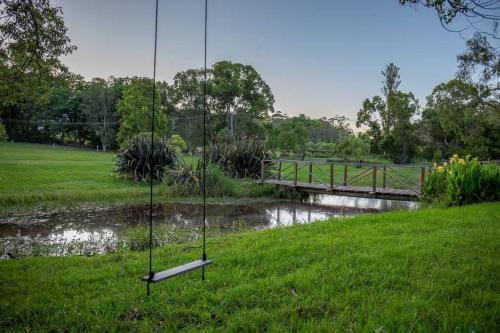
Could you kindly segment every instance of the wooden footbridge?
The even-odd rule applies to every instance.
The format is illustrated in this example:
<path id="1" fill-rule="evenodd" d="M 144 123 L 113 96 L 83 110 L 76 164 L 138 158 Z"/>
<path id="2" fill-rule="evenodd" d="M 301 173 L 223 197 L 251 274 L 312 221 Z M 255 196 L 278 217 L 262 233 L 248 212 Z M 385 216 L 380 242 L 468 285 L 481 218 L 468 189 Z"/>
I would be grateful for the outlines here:
<path id="1" fill-rule="evenodd" d="M 272 184 L 293 188 L 299 191 L 303 191 L 322 194 L 333 194 L 346 196 L 401 200 L 418 200 L 427 174 L 431 173 L 431 168 L 427 166 L 419 166 L 384 164 L 356 163 L 339 163 L 320 161 L 276 160 L 266 160 L 261 162 L 261 183 Z"/>

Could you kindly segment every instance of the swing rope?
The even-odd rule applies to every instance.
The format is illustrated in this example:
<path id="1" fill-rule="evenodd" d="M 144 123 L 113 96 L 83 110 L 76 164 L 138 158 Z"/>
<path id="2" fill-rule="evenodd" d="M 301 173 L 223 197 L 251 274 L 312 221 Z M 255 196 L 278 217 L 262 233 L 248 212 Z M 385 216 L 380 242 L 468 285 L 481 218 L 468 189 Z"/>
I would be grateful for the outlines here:
<path id="1" fill-rule="evenodd" d="M 204 76 L 203 87 L 203 165 L 202 176 L 203 212 L 202 217 L 203 221 L 202 256 L 201 260 L 186 264 L 166 271 L 160 272 L 155 276 L 152 268 L 153 228 L 153 205 L 154 149 L 155 116 L 156 96 L 156 73 L 157 51 L 157 37 L 158 15 L 158 0 L 155 0 L 155 21 L 154 44 L 153 71 L 153 91 L 151 133 L 150 168 L 150 194 L 149 217 L 149 275 L 142 280 L 147 281 L 147 295 L 150 296 L 150 283 L 154 282 L 158 282 L 200 267 L 202 268 L 202 280 L 205 280 L 205 270 L 204 266 L 213 263 L 207 259 L 206 250 L 206 176 L 207 156 L 206 152 L 207 138 L 207 134 L 206 127 L 208 110 L 207 109 L 207 101 L 206 97 L 207 93 L 207 26 L 208 0 L 205 0 L 204 17 L 204 63 L 203 72 Z"/>
<path id="2" fill-rule="evenodd" d="M 153 229 L 153 180 L 154 172 L 153 168 L 154 160 L 154 143 L 155 121 L 156 80 L 156 69 L 157 47 L 157 36 L 158 14 L 158 0 L 155 0 L 155 19 L 154 42 L 153 71 L 153 77 L 152 110 L 151 133 L 150 166 L 149 164 L 150 174 L 150 196 L 149 219 L 149 278 L 147 282 L 147 295 L 150 296 L 150 287 L 151 279 L 154 277 L 154 273 L 152 269 L 152 251 L 153 243 L 152 245 Z"/>
<path id="3" fill-rule="evenodd" d="M 202 216 L 203 220 L 203 240 L 202 259 L 204 262 L 207 258 L 206 253 L 206 169 L 207 165 L 206 146 L 206 133 L 207 111 L 207 104 L 206 100 L 207 88 L 207 24 L 208 4 L 208 0 L 205 0 L 204 21 L 204 71 L 203 94 L 203 172 L 203 178 L 202 183 L 203 191 L 203 212 Z M 206 268 L 202 267 L 202 280 L 206 279 L 205 278 L 205 269 Z"/>

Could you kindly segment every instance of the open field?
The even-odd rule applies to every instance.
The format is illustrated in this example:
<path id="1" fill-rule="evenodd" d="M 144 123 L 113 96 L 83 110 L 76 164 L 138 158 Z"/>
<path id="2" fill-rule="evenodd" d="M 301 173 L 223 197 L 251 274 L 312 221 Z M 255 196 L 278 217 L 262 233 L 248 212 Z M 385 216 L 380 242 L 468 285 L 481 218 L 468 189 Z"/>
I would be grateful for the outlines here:
<path id="1" fill-rule="evenodd" d="M 69 203 L 77 201 L 116 201 L 146 198 L 149 193 L 149 189 L 144 182 L 138 184 L 122 180 L 112 175 L 113 165 L 113 153 L 96 152 L 91 150 L 63 147 L 54 147 L 47 145 L 2 143 L 0 147 L 0 206 L 30 204 L 41 202 L 52 202 Z"/>
<path id="2" fill-rule="evenodd" d="M 135 252 L 93 257 L 33 258 L 0 262 L 0 328 L 1 332 L 36 331 L 173 331 L 177 330 L 232 331 L 365 331 L 370 332 L 417 331 L 459 331 L 496 332 L 500 330 L 500 263 L 498 259 L 500 252 L 500 203 L 488 203 L 459 208 L 441 209 L 424 209 L 414 212 L 395 212 L 315 223 L 259 232 L 247 232 L 208 239 L 208 255 L 215 263 L 207 268 L 207 281 L 201 282 L 199 270 L 152 286 L 152 297 L 145 297 L 145 284 L 139 280 L 147 271 L 147 252 Z M 154 269 L 157 271 L 199 258 L 201 249 L 194 244 L 167 246 L 154 251 Z"/>
<path id="3" fill-rule="evenodd" d="M 97 152 L 92 150 L 66 147 L 53 147 L 49 145 L 10 143 L 0 143 L 0 211 L 34 206 L 59 205 L 82 203 L 144 203 L 149 201 L 149 182 L 136 183 L 119 178 L 112 174 L 114 165 L 114 153 Z M 272 188 L 263 188 L 247 180 L 235 182 L 236 197 L 243 198 L 265 196 L 271 192 Z M 162 195 L 162 186 L 158 183 L 154 189 L 155 201 L 161 202 L 170 201 L 197 201 L 201 198 L 172 198 Z M 217 198 L 218 201 L 234 201 L 236 198 Z M 193 158 L 183 157 L 189 161 Z"/>

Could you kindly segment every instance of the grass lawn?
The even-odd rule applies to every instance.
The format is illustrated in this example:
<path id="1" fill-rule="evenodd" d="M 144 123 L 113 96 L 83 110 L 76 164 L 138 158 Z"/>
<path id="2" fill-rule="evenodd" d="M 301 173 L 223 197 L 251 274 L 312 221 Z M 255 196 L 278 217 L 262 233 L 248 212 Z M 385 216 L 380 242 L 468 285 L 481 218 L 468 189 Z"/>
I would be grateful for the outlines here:
<path id="1" fill-rule="evenodd" d="M 113 165 L 113 153 L 106 153 L 83 149 L 63 147 L 54 147 L 47 145 L 1 143 L 0 148 L 0 206 L 15 205 L 28 205 L 41 202 L 53 202 L 68 203 L 76 201 L 99 201 L 103 200 L 116 201 L 127 199 L 146 197 L 150 191 L 145 183 L 137 184 L 119 179 L 112 175 Z"/>
<path id="2" fill-rule="evenodd" d="M 61 206 L 78 203 L 142 203 L 149 202 L 149 182 L 136 183 L 118 178 L 112 174 L 114 166 L 114 153 L 106 153 L 85 149 L 65 147 L 53 147 L 49 145 L 14 143 L 0 143 L 0 213 L 10 211 L 14 209 L 25 209 L 32 206 L 48 206 L 57 205 Z M 248 181 L 235 181 L 237 197 L 241 198 L 265 196 L 272 194 L 270 187 L 262 188 L 252 182 Z M 159 202 L 170 201 L 197 201 L 201 198 L 171 198 L 161 195 L 162 189 L 160 185 L 156 185 L 154 190 L 155 200 Z M 234 198 L 215 198 L 219 202 L 234 201 Z M 184 157 L 185 161 L 192 162 L 194 158 Z"/>
<path id="3" fill-rule="evenodd" d="M 419 332 L 452 331 L 500 332 L 500 203 L 488 203 L 459 208 L 441 209 L 424 209 L 413 212 L 394 212 L 321 222 L 258 232 L 247 232 L 208 239 L 208 255 L 215 263 L 207 268 L 207 281 L 201 282 L 199 270 L 152 286 L 152 297 L 145 297 L 145 284 L 138 279 L 147 272 L 147 252 L 121 253 L 96 257 L 32 258 L 0 262 L 0 332 L 92 331 L 101 332 L 128 331 L 251 331 L 359 331 L 376 332 L 413 331 Z M 179 244 L 157 249 L 154 253 L 154 267 L 156 271 L 199 258 L 201 249 L 193 247 L 199 244 Z"/>

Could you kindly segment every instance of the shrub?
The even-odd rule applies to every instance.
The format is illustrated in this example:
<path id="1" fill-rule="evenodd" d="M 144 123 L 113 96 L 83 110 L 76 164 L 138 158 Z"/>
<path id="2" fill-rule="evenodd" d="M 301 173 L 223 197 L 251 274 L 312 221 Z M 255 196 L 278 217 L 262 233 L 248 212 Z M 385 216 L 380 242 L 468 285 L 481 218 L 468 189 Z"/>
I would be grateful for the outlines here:
<path id="1" fill-rule="evenodd" d="M 177 134 L 173 134 L 169 140 L 168 141 L 169 144 L 175 149 L 177 153 L 180 153 L 186 150 L 187 146 L 186 142 L 185 141 L 181 136 Z"/>
<path id="2" fill-rule="evenodd" d="M 190 164 L 183 162 L 177 164 L 176 168 L 167 170 L 165 178 L 165 184 L 167 189 L 167 193 L 177 196 L 184 196 L 201 195 L 203 190 L 203 164 L 200 160 L 196 165 Z M 222 170 L 217 165 L 209 164 L 206 170 L 206 194 L 210 197 L 229 196 L 234 195 L 234 185 L 231 179 L 225 176 Z"/>
<path id="3" fill-rule="evenodd" d="M 432 161 L 437 163 L 442 162 L 443 158 L 443 156 L 441 151 L 439 148 L 435 150 L 432 157 Z"/>
<path id="4" fill-rule="evenodd" d="M 463 159 L 455 155 L 451 158 L 449 163 L 446 162 L 441 165 L 434 164 L 434 172 L 428 178 L 424 186 L 424 200 L 449 205 L 464 205 L 478 202 L 496 200 L 500 199 L 500 170 L 494 163 L 487 163 L 481 164 L 477 158 L 471 158 L 468 156 Z"/>
<path id="5" fill-rule="evenodd" d="M 115 172 L 126 177 L 137 181 L 146 179 L 150 174 L 151 167 L 153 170 L 153 179 L 162 179 L 165 168 L 174 166 L 177 158 L 175 149 L 169 145 L 165 139 L 155 137 L 153 148 L 151 146 L 151 139 L 150 134 L 144 133 L 132 137 L 128 142 L 126 147 L 118 152 L 115 168 Z M 151 155 L 153 162 L 151 166 Z"/>
<path id="6" fill-rule="evenodd" d="M 1 121 L 0 119 L 0 142 L 4 142 L 7 141 L 7 137 L 6 130 L 4 125 Z"/>
<path id="7" fill-rule="evenodd" d="M 272 158 L 271 153 L 266 149 L 262 143 L 252 140 L 240 140 L 230 144 L 218 143 L 220 144 L 209 144 L 207 148 L 207 157 L 210 163 L 216 164 L 220 166 L 226 175 L 237 178 L 246 178 L 244 177 L 256 178 L 260 177 L 261 169 L 261 161 Z"/>
<path id="8" fill-rule="evenodd" d="M 219 131 L 216 135 L 215 141 L 219 143 L 223 143 L 228 144 L 232 142 L 233 140 L 230 130 L 226 127 L 225 127 Z"/>
<path id="9" fill-rule="evenodd" d="M 308 142 L 305 148 L 305 156 L 309 157 L 320 158 L 329 158 L 335 155 L 335 150 L 336 146 L 334 143 L 322 142 L 312 143 L 314 142 Z"/>
<path id="10" fill-rule="evenodd" d="M 354 136 L 346 136 L 339 140 L 339 141 L 336 145 L 336 151 L 339 156 L 347 160 L 352 159 L 356 160 L 360 160 L 369 155 L 369 143 L 363 140 L 363 138 Z"/>
<path id="11" fill-rule="evenodd" d="M 176 167 L 172 169 L 167 169 L 165 172 L 164 183 L 167 187 L 167 192 L 173 195 L 178 196 L 186 196 L 193 195 L 201 193 L 201 179 L 199 169 L 200 163 L 195 166 L 182 161 L 182 162 L 177 163 Z"/>
<path id="12" fill-rule="evenodd" d="M 212 197 L 221 196 L 229 196 L 234 195 L 234 185 L 232 180 L 226 176 L 220 167 L 216 165 L 209 164 L 206 171 L 206 189 L 207 195 Z"/>

